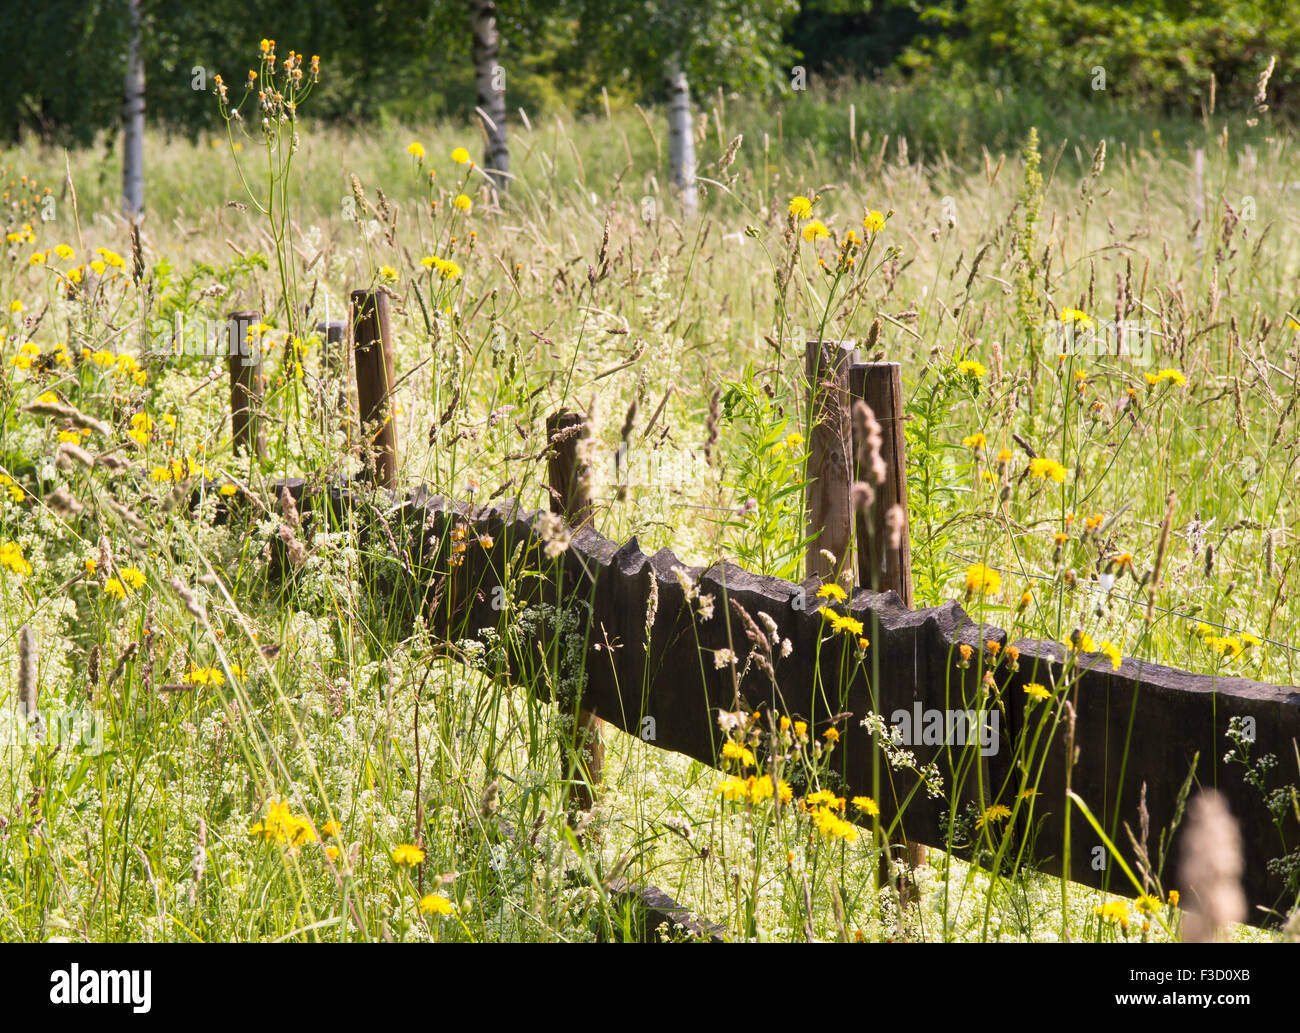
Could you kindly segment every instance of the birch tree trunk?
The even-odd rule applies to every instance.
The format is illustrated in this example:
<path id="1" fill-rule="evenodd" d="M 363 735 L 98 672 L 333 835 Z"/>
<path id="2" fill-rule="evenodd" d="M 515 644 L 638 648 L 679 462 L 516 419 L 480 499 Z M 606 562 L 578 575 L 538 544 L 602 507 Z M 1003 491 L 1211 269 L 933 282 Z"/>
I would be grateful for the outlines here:
<path id="1" fill-rule="evenodd" d="M 695 173 L 694 133 L 688 80 L 679 63 L 673 61 L 668 68 L 669 105 L 668 109 L 671 180 L 678 193 L 684 218 L 689 221 L 695 217 L 698 207 L 698 200 Z"/>
<path id="2" fill-rule="evenodd" d="M 506 129 L 505 72 L 499 61 L 499 37 L 496 20 L 497 5 L 494 0 L 471 0 L 472 58 L 475 66 L 477 109 L 487 136 L 487 147 L 485 155 L 485 169 L 492 177 L 499 189 L 506 189 L 509 177 L 496 173 L 509 173 L 509 161 Z"/>
<path id="3" fill-rule="evenodd" d="M 129 0 L 130 36 L 124 94 L 123 119 L 123 213 L 130 222 L 138 222 L 143 213 L 144 203 L 143 147 L 145 104 L 145 77 L 142 48 L 142 33 L 141 0 Z"/>

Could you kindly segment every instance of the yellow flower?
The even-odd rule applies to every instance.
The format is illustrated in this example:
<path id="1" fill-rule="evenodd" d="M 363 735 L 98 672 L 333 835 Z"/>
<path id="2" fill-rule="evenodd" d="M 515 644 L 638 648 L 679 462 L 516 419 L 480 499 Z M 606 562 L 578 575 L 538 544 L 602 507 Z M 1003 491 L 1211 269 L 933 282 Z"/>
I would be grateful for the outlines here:
<path id="1" fill-rule="evenodd" d="M 461 193 L 452 202 L 454 207 L 461 211 L 468 213 L 472 210 L 473 201 L 467 196 Z"/>
<path id="2" fill-rule="evenodd" d="M 1004 820 L 1010 817 L 1012 812 L 1007 806 L 1000 804 L 996 804 L 985 809 L 976 822 L 976 829 L 983 829 L 985 825 Z"/>
<path id="3" fill-rule="evenodd" d="M 803 721 L 796 721 L 794 724 L 794 731 L 797 738 L 802 739 L 806 738 L 807 734 L 807 723 Z"/>
<path id="4" fill-rule="evenodd" d="M 1044 700 L 1049 699 L 1051 694 L 1047 688 L 1041 684 L 1037 683 L 1029 683 L 1024 686 L 1024 692 L 1033 698 Z"/>
<path id="5" fill-rule="evenodd" d="M 380 267 L 379 272 L 379 277 L 386 282 L 391 283 L 395 282 L 398 278 L 398 273 L 396 269 L 391 266 L 385 265 Z"/>
<path id="6" fill-rule="evenodd" d="M 1113 669 L 1118 670 L 1121 664 L 1121 653 L 1118 647 L 1110 641 L 1103 641 L 1100 645 L 1100 651 L 1110 659 L 1112 664 Z"/>
<path id="7" fill-rule="evenodd" d="M 453 909 L 451 902 L 445 897 L 439 894 L 427 894 L 419 900 L 419 908 L 422 913 L 427 914 L 447 915 L 451 913 Z"/>
<path id="8" fill-rule="evenodd" d="M 1058 483 L 1063 483 L 1067 472 L 1063 465 L 1051 459 L 1042 457 L 1036 457 L 1030 461 L 1029 471 L 1031 475 L 1041 478 L 1050 479 Z"/>
<path id="9" fill-rule="evenodd" d="M 1126 923 L 1128 918 L 1128 906 L 1126 902 L 1121 900 L 1114 900 L 1094 907 L 1094 913 L 1106 921 Z"/>
<path id="10" fill-rule="evenodd" d="M 20 546 L 13 542 L 0 543 L 0 570 L 7 570 L 22 577 L 29 577 L 32 573 L 32 566 L 24 557 Z"/>
<path id="11" fill-rule="evenodd" d="M 823 737 L 829 742 L 838 742 L 840 737 L 839 730 L 831 726 L 823 733 Z"/>
<path id="12" fill-rule="evenodd" d="M 1177 906 L 1180 898 L 1179 890 L 1170 890 L 1168 896 L 1168 902 L 1170 906 Z"/>
<path id="13" fill-rule="evenodd" d="M 142 572 L 137 568 L 133 567 L 120 568 L 119 574 L 123 583 L 132 589 L 140 589 L 144 584 L 146 579 Z"/>
<path id="14" fill-rule="evenodd" d="M 424 859 L 424 851 L 415 845 L 407 844 L 401 844 L 392 851 L 392 860 L 397 864 L 403 866 L 411 866 L 421 863 Z"/>
<path id="15" fill-rule="evenodd" d="M 740 744 L 729 740 L 723 745 L 722 752 L 724 758 L 739 761 L 742 767 L 749 767 L 755 765 L 755 759 L 752 751 Z"/>
<path id="16" fill-rule="evenodd" d="M 827 238 L 830 234 L 828 229 L 820 220 L 812 220 L 808 225 L 803 228 L 802 233 L 803 238 L 807 241 L 813 241 Z"/>
<path id="17" fill-rule="evenodd" d="M 854 796 L 851 801 L 854 807 L 860 812 L 870 816 L 877 816 L 880 812 L 878 806 L 872 798 L 865 796 Z"/>
<path id="18" fill-rule="evenodd" d="M 228 497 L 237 494 L 238 490 L 237 486 L 233 484 L 228 483 L 222 485 L 219 489 L 219 494 Z"/>
<path id="19" fill-rule="evenodd" d="M 1177 370 L 1171 368 L 1164 369 L 1156 373 L 1145 373 L 1144 375 L 1148 385 L 1153 386 L 1166 381 L 1172 382 L 1177 386 L 1182 386 L 1186 384 L 1186 378 L 1184 374 Z"/>
<path id="20" fill-rule="evenodd" d="M 958 365 L 959 372 L 974 376 L 978 379 L 984 377 L 987 372 L 986 368 L 979 362 L 972 360 L 963 360 Z"/>
<path id="21" fill-rule="evenodd" d="M 470 162 L 470 155 L 467 149 L 462 147 L 458 147 L 451 152 L 451 160 L 459 164 L 466 164 Z"/>
<path id="22" fill-rule="evenodd" d="M 962 442 L 963 446 L 971 448 L 983 448 L 986 443 L 986 437 L 982 432 L 977 432 L 973 434 L 963 437 Z"/>
<path id="23" fill-rule="evenodd" d="M 828 598 L 840 602 L 844 601 L 847 597 L 845 590 L 838 584 L 833 582 L 825 584 L 818 589 L 816 596 L 822 598 Z"/>
<path id="24" fill-rule="evenodd" d="M 1000 575 L 997 571 L 982 564 L 975 564 L 966 570 L 966 592 L 987 595 L 995 594 L 1000 591 L 1002 582 Z"/>
<path id="25" fill-rule="evenodd" d="M 74 251 L 68 244 L 60 244 L 55 246 L 54 251 L 57 256 L 64 260 L 71 260 L 76 256 Z"/>
<path id="26" fill-rule="evenodd" d="M 407 153 L 413 156 L 419 161 L 423 161 L 426 152 L 423 146 L 417 142 L 411 142 L 407 148 Z"/>
<path id="27" fill-rule="evenodd" d="M 120 600 L 125 598 L 127 592 L 125 587 L 121 581 L 117 578 L 111 578 L 105 584 L 103 589 L 106 594 Z"/>
<path id="28" fill-rule="evenodd" d="M 730 802 L 743 802 L 749 797 L 749 784 L 747 780 L 732 776 L 727 778 L 719 784 L 716 790 L 726 800 Z"/>
<path id="29" fill-rule="evenodd" d="M 807 218 L 811 214 L 812 208 L 812 202 L 805 196 L 799 195 L 792 198 L 788 206 L 788 210 L 789 214 L 800 220 Z"/>
<path id="30" fill-rule="evenodd" d="M 872 210 L 867 213 L 864 219 L 864 228 L 869 233 L 876 233 L 883 229 L 885 224 L 885 217 L 880 211 Z"/>

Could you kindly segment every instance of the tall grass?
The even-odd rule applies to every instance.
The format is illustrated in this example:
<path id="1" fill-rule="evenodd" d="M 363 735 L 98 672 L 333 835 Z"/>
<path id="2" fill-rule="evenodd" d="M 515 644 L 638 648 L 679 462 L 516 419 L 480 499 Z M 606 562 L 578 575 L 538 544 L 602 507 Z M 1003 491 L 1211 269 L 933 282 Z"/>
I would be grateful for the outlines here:
<path id="1" fill-rule="evenodd" d="M 378 492 L 339 520 L 305 522 L 266 487 L 287 474 L 324 486 L 361 472 L 363 443 L 318 338 L 285 320 L 285 282 L 316 319 L 343 318 L 349 289 L 377 285 L 394 292 L 400 479 L 478 502 L 515 496 L 544 507 L 544 418 L 564 405 L 591 414 L 598 528 L 701 564 L 728 557 L 777 573 L 799 554 L 800 521 L 772 520 L 801 478 L 802 346 L 808 334 L 860 339 L 879 316 L 883 352 L 904 365 L 917 605 L 968 595 L 974 614 L 1020 635 L 1099 644 L 1198 671 L 1295 682 L 1294 503 L 1300 436 L 1291 136 L 1265 125 L 1145 130 L 1099 106 L 1058 113 L 985 89 L 936 96 L 864 88 L 796 98 L 773 116 L 725 97 L 699 112 L 705 216 L 684 226 L 668 191 L 662 129 L 654 113 L 512 125 L 512 190 L 496 199 L 479 171 L 448 157 L 474 140 L 451 126 L 317 131 L 303 107 L 282 231 L 249 208 L 236 161 L 256 192 L 266 157 L 259 133 L 188 141 L 151 136 L 139 282 L 129 233 L 115 214 L 115 163 L 93 149 L 65 156 L 26 146 L 4 157 L 55 198 L 51 222 L 15 214 L 0 292 L 7 318 L 0 397 L 0 542 L 13 545 L 0 578 L 0 701 L 16 725 L 20 626 L 35 638 L 44 740 L 25 725 L 0 779 L 0 934 L 7 939 L 586 939 L 627 934 L 614 879 L 655 882 L 740 938 L 1167 939 L 1178 922 L 1166 899 L 1097 912 L 1105 898 L 1033 873 L 1034 853 L 1061 849 L 1013 838 L 1051 734 L 1063 734 L 1068 685 L 1058 686 L 1014 748 L 1021 780 L 1000 812 L 953 813 L 948 845 L 983 843 L 974 866 L 940 850 L 917 876 L 921 903 L 900 914 L 896 886 L 876 884 L 883 829 L 852 836 L 835 824 L 834 749 L 825 738 L 738 717 L 737 749 L 761 742 L 805 804 L 757 797 L 742 754 L 727 775 L 613 732 L 596 809 L 571 825 L 563 801 L 573 778 L 573 721 L 544 699 L 574 692 L 582 674 L 564 612 L 505 611 L 494 639 L 436 642 L 412 572 L 393 554 L 400 518 Z M 249 307 L 266 320 L 268 453 L 262 462 L 232 455 L 223 358 L 175 358 L 151 347 L 158 329 Z M 1118 303 L 1151 327 L 1152 363 L 1047 348 L 1025 326 L 1113 315 Z M 54 740 L 60 716 L 94 714 L 103 749 Z M 1031 120 L 1041 127 L 1041 185 L 1019 154 Z M 1189 142 L 1207 148 L 1204 198 L 1194 197 Z M 1178 494 L 1160 578 L 1152 578 L 1170 491 Z M 861 264 L 832 288 L 850 229 Z M 815 202 L 806 219 L 788 213 L 795 194 Z M 874 234 L 862 222 L 870 210 L 890 217 Z M 1031 248 L 1024 212 L 1041 202 Z M 969 592 L 973 564 L 995 573 Z M 1031 465 L 1025 445 L 1063 471 Z"/>

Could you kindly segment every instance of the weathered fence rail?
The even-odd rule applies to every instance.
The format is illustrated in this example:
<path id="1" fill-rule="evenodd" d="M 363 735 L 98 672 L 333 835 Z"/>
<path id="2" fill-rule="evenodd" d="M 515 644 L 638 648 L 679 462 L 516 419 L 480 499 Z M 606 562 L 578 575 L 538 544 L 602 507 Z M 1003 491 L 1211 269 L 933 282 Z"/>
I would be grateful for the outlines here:
<path id="1" fill-rule="evenodd" d="M 620 546 L 587 526 L 559 531 L 513 503 L 484 509 L 418 491 L 387 518 L 406 527 L 406 563 L 421 579 L 431 627 L 450 640 L 474 639 L 501 625 L 503 599 L 506 615 L 543 602 L 581 615 L 585 681 L 580 708 L 636 736 L 653 720 L 653 744 L 717 766 L 723 739 L 718 712 L 765 707 L 806 720 L 819 734 L 840 714 L 838 756 L 846 793 L 874 796 L 887 822 L 905 805 L 903 824 L 909 841 L 948 845 L 944 800 L 930 799 L 911 770 L 889 770 L 861 720 L 869 711 L 885 716 L 977 709 L 985 670 L 993 672 L 1006 715 L 975 771 L 969 749 L 920 741 L 909 744 L 919 764 L 937 763 L 946 788 L 957 787 L 955 806 L 1011 805 L 1020 787 L 1010 747 L 1027 724 L 1025 684 L 1061 682 L 1066 650 L 1059 642 L 1008 641 L 1000 629 L 976 626 L 958 603 L 909 611 L 894 593 L 853 592 L 848 607 L 871 641 L 865 662 L 858 663 L 855 644 L 843 635 L 828 635 L 816 577 L 798 585 L 727 565 L 706 569 L 684 565 L 666 548 L 648 557 L 634 539 Z M 1127 658 L 1116 671 L 1102 654 L 1082 653 L 1070 699 L 1076 713 L 1071 788 L 1092 809 L 1131 868 L 1138 862 L 1121 821 L 1138 831 L 1142 786 L 1156 860 L 1161 830 L 1176 824 L 1184 780 L 1222 791 L 1242 828 L 1246 860 L 1243 884 L 1258 924 L 1280 903 L 1283 881 L 1266 864 L 1283 851 L 1280 836 L 1257 791 L 1223 761 L 1228 723 L 1234 716 L 1254 719 L 1255 753 L 1291 757 L 1300 738 L 1300 689 L 1235 678 L 1202 676 Z M 1032 837 L 1038 869 L 1120 893 L 1135 893 L 1076 806 L 1070 816 L 1071 865 L 1065 872 L 1061 852 L 1066 823 L 1067 731 L 1064 722 L 1055 729 L 1021 835 Z M 790 640 L 789 656 L 751 642 L 752 624 L 764 624 L 773 622 L 776 641 Z M 687 583 L 716 598 L 715 615 L 705 622 L 687 598 Z M 1177 832 L 1163 867 L 1167 886 L 1179 860 Z M 523 674 L 536 660 L 531 642 L 513 656 Z M 302 497 L 304 512 L 320 511 L 325 498 Z M 546 546 L 570 535 L 566 548 L 550 560 Z M 737 662 L 716 667 L 714 657 L 731 649 Z M 349 503 L 336 491 L 329 505 L 336 514 Z M 1007 667 L 1011 643 L 1019 650 L 1018 671 Z M 473 546 L 452 553 L 462 539 Z"/>
<path id="2" fill-rule="evenodd" d="M 1285 906 L 1286 872 L 1270 863 L 1300 838 L 1293 807 L 1274 820 L 1260 793 L 1226 757 L 1229 722 L 1245 718 L 1253 728 L 1252 756 L 1300 757 L 1300 689 L 1229 677 L 1196 675 L 1128 658 L 1115 669 L 1107 657 L 1041 641 L 1008 642 L 1002 629 L 974 624 L 958 603 L 912 611 L 899 369 L 894 363 L 854 364 L 852 350 L 834 341 L 809 344 L 810 411 L 819 413 L 810 447 L 809 530 L 824 533 L 808 554 L 809 579 L 798 585 L 726 564 L 706 569 L 684 565 L 667 549 L 647 557 L 634 539 L 620 546 L 598 534 L 576 441 L 586 431 L 581 418 L 566 412 L 549 420 L 551 513 L 525 511 L 516 502 L 485 508 L 417 491 L 406 499 L 395 496 L 397 441 L 388 413 L 394 381 L 386 296 L 359 290 L 353 294 L 352 331 L 362 419 L 371 421 L 374 489 L 308 490 L 302 481 L 283 482 L 307 519 L 343 522 L 349 508 L 383 501 L 384 549 L 395 549 L 433 631 L 449 640 L 486 639 L 506 628 L 509 672 L 544 694 L 551 680 L 534 676 L 565 653 L 582 688 L 557 702 L 578 720 L 579 801 L 587 803 L 600 774 L 599 718 L 649 742 L 717 767 L 724 735 L 718 720 L 722 712 L 765 710 L 807 721 L 818 736 L 834 723 L 840 735 L 833 757 L 843 795 L 871 795 L 898 843 L 939 845 L 968 857 L 973 846 L 951 831 L 952 810 L 973 818 L 995 805 L 1019 805 L 1016 834 L 1039 870 L 1098 888 L 1134 893 L 1112 851 L 1134 872 L 1155 868 L 1167 888 L 1178 871 L 1181 815 L 1187 792 L 1210 786 L 1222 793 L 1241 827 L 1250 922 L 1263 923 Z M 854 545 L 859 583 L 891 591 L 854 590 L 845 604 L 867 639 L 830 633 L 819 591 L 825 582 L 852 583 Z M 257 403 L 256 376 L 231 363 L 235 445 L 255 445 L 248 425 Z M 914 765 L 891 768 L 863 719 L 871 713 L 903 731 Z M 572 624 L 523 640 L 511 637 L 512 616 L 543 603 Z M 1068 699 L 1045 728 L 1025 689 L 1030 684 L 1062 688 Z M 872 484 L 873 506 L 854 521 L 852 476 Z M 944 795 L 931 798 L 917 769 L 933 764 L 943 780 Z M 1038 733 L 1028 765 L 1016 743 Z M 1069 793 L 1096 815 L 1106 844 Z M 715 599 L 711 616 L 700 613 L 699 594 Z M 876 416 L 855 412 L 855 399 L 867 399 Z M 239 334 L 255 313 L 236 313 Z"/>

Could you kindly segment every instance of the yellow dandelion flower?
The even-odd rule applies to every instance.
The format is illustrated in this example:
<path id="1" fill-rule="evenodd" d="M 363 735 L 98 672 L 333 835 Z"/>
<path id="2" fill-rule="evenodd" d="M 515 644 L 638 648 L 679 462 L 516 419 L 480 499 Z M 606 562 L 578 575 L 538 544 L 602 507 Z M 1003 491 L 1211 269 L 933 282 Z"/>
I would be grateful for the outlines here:
<path id="1" fill-rule="evenodd" d="M 1032 698 L 1036 699 L 1045 700 L 1049 699 L 1051 695 L 1047 688 L 1041 684 L 1037 683 L 1029 683 L 1024 686 L 1024 692 Z"/>
<path id="2" fill-rule="evenodd" d="M 885 225 L 885 217 L 881 212 L 874 210 L 870 210 L 866 215 L 864 219 L 864 229 L 869 233 L 876 233 L 883 229 Z"/>
<path id="3" fill-rule="evenodd" d="M 446 915 L 452 913 L 453 906 L 447 897 L 438 894 L 427 894 L 419 900 L 419 910 L 425 914 Z"/>
<path id="4" fill-rule="evenodd" d="M 467 149 L 463 147 L 457 147 L 451 153 L 451 160 L 458 164 L 466 164 L 470 162 L 470 155 Z"/>
<path id="5" fill-rule="evenodd" d="M 412 866 L 421 863 L 424 859 L 425 855 L 423 850 L 415 845 L 407 844 L 401 844 L 393 850 L 391 855 L 393 862 L 401 866 Z"/>
<path id="6" fill-rule="evenodd" d="M 468 213 L 472 210 L 473 202 L 467 195 L 461 194 L 454 198 L 452 203 L 454 207 L 461 211 Z"/>
<path id="7" fill-rule="evenodd" d="M 791 199 L 788 206 L 788 210 L 789 214 L 800 220 L 808 218 L 812 211 L 812 203 L 806 196 L 798 195 Z"/>
<path id="8" fill-rule="evenodd" d="M 967 569 L 965 583 L 967 593 L 978 593 L 982 595 L 992 595 L 1000 591 L 1002 583 L 1000 575 L 997 571 L 982 564 L 975 564 Z"/>
<path id="9" fill-rule="evenodd" d="M 805 240 L 811 242 L 816 240 L 825 239 L 830 235 L 827 227 L 820 220 L 812 220 L 802 229 L 802 235 Z"/>
<path id="10" fill-rule="evenodd" d="M 1051 459 L 1043 457 L 1035 457 L 1030 462 L 1029 471 L 1031 475 L 1045 479 L 1050 479 L 1058 483 L 1064 483 L 1067 471 L 1063 465 Z"/>
<path id="11" fill-rule="evenodd" d="M 1008 819 L 1012 812 L 1006 805 L 996 804 L 985 809 L 976 822 L 976 828 L 981 829 L 988 825 Z"/>

